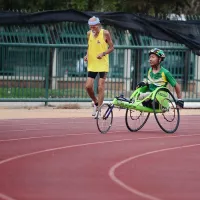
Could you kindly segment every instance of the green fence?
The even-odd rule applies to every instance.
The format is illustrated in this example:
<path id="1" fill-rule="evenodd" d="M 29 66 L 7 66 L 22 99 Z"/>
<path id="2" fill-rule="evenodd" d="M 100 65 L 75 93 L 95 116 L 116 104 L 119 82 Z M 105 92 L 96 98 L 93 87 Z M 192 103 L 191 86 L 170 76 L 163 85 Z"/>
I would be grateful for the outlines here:
<path id="1" fill-rule="evenodd" d="M 0 101 L 18 101 L 53 102 L 64 101 L 62 102 L 91 101 L 85 91 L 85 83 L 87 76 L 87 64 L 82 60 L 87 50 L 87 41 L 86 34 L 89 26 L 81 24 L 64 22 L 56 24 L 20 26 L 0 26 Z M 163 49 L 166 53 L 167 58 L 162 65 L 171 71 L 181 85 L 184 99 L 187 101 L 199 101 L 200 93 L 200 77 L 198 57 L 195 55 L 182 44 L 172 43 L 164 41 L 156 40 L 148 36 L 134 33 L 133 34 L 126 30 L 117 29 L 110 26 L 105 26 L 111 33 L 114 42 L 115 50 L 109 57 L 110 65 L 110 70 L 107 81 L 106 87 L 105 100 L 110 100 L 115 96 L 122 93 L 128 97 L 135 88 L 136 84 L 145 77 L 149 67 L 148 60 L 148 52 L 151 48 L 158 47 Z"/>

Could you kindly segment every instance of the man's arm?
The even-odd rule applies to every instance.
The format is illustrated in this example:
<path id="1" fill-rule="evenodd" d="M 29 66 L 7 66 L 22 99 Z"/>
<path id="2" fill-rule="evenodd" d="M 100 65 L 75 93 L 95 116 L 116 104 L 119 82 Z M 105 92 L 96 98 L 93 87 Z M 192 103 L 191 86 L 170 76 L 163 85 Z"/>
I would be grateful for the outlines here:
<path id="1" fill-rule="evenodd" d="M 100 53 L 97 57 L 99 59 L 103 59 L 101 58 L 107 54 L 110 54 L 114 49 L 114 47 L 112 39 L 109 32 L 110 31 L 104 30 L 104 39 L 109 46 L 107 50 L 104 52 Z"/>
<path id="2" fill-rule="evenodd" d="M 87 48 L 87 53 L 84 58 L 84 61 L 88 61 L 88 50 Z M 89 40 L 90 32 L 89 30 L 87 33 L 87 40 Z"/>
<path id="3" fill-rule="evenodd" d="M 107 42 L 109 46 L 107 51 L 105 51 L 105 54 L 107 54 L 111 53 L 114 49 L 114 47 L 112 39 L 110 34 L 109 31 L 105 30 L 104 31 L 104 38 L 106 42 Z"/>

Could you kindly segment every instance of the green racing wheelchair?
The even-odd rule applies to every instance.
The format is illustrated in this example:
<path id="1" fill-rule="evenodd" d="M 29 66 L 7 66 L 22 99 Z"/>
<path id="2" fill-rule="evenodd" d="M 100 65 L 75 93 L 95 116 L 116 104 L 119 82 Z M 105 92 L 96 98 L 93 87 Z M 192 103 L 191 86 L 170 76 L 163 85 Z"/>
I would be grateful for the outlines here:
<path id="1" fill-rule="evenodd" d="M 127 127 L 131 132 L 135 132 L 139 130 L 144 126 L 148 119 L 151 113 L 153 113 L 158 124 L 161 129 L 166 133 L 174 133 L 177 129 L 179 125 L 180 120 L 180 116 L 179 109 L 176 104 L 176 100 L 171 92 L 165 87 L 159 87 L 148 95 L 144 99 L 140 100 L 139 97 L 141 93 L 145 93 L 147 90 L 147 86 L 145 86 L 137 89 L 133 92 L 129 99 L 127 99 L 122 95 L 115 97 L 111 103 L 105 103 L 100 106 L 97 114 L 96 121 L 98 129 L 101 133 L 107 133 L 110 129 L 112 125 L 113 121 L 113 109 L 115 108 L 126 109 L 125 118 L 125 122 Z"/>

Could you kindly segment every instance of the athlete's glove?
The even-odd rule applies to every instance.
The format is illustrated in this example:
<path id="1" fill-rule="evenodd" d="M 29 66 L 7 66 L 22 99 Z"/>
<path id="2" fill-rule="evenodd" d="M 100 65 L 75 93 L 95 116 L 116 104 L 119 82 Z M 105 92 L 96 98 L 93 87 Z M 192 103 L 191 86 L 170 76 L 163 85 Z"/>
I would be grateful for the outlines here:
<path id="1" fill-rule="evenodd" d="M 137 88 L 141 87 L 148 86 L 148 83 L 146 83 L 143 81 L 139 83 L 138 83 L 136 87 Z"/>
<path id="2" fill-rule="evenodd" d="M 176 105 L 180 107 L 181 108 L 185 107 L 184 106 L 184 101 L 182 99 L 178 99 L 176 102 Z"/>

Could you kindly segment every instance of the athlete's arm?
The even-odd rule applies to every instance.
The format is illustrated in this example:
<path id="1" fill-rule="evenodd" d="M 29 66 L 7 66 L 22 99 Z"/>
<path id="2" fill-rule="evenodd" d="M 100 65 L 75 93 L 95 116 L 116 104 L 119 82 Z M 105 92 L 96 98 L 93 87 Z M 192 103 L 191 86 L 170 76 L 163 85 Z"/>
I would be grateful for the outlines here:
<path id="1" fill-rule="evenodd" d="M 107 42 L 109 46 L 107 51 L 105 51 L 105 54 L 107 54 L 111 53 L 114 49 L 114 47 L 112 39 L 110 34 L 109 31 L 105 30 L 104 31 L 104 38 L 106 42 Z"/>
<path id="2" fill-rule="evenodd" d="M 175 91 L 177 95 L 177 97 L 178 99 L 182 99 L 182 95 L 180 86 L 177 82 L 175 86 L 174 89 L 175 87 Z"/>
<path id="3" fill-rule="evenodd" d="M 84 61 L 88 61 L 88 50 L 87 48 L 87 53 L 84 57 Z M 90 32 L 89 30 L 87 33 L 87 40 L 89 40 Z M 89 44 L 88 45 L 89 47 Z"/>
<path id="4" fill-rule="evenodd" d="M 100 59 L 107 54 L 111 53 L 114 49 L 114 47 L 111 36 L 110 35 L 109 31 L 105 30 L 104 31 L 104 39 L 106 42 L 106 44 L 107 42 L 109 46 L 108 49 L 104 52 L 103 52 L 96 57 L 99 59 Z"/>

